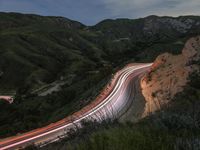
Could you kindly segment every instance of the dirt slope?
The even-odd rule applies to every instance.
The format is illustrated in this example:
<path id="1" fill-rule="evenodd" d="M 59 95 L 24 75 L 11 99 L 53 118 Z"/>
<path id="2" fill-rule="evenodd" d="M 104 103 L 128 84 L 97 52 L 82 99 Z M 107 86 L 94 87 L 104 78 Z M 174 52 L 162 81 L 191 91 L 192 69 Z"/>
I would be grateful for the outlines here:
<path id="1" fill-rule="evenodd" d="M 177 93 L 182 91 L 184 86 L 187 84 L 189 75 L 196 70 L 198 70 L 197 63 L 200 58 L 200 36 L 189 39 L 182 50 L 182 54 L 178 55 L 174 55 L 167 53 L 161 54 L 163 55 L 158 56 L 151 68 L 151 69 L 141 80 L 142 93 L 146 100 L 145 110 L 143 114 L 143 116 L 145 116 L 158 110 L 167 105 Z"/>

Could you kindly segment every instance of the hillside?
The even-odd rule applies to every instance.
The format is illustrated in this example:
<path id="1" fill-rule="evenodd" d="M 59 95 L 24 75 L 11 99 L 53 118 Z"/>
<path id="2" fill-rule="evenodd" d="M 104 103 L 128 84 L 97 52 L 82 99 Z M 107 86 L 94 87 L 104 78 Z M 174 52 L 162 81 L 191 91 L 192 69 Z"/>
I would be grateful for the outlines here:
<path id="1" fill-rule="evenodd" d="M 146 74 L 141 80 L 142 92 L 146 100 L 146 104 L 144 114 L 140 121 L 136 123 L 129 122 L 123 123 L 119 123 L 118 121 L 112 122 L 106 121 L 100 124 L 95 122 L 83 123 L 83 128 L 76 131 L 71 131 L 71 134 L 66 138 L 41 148 L 33 147 L 28 147 L 27 150 L 31 149 L 32 150 L 38 149 L 45 150 L 50 150 L 57 149 L 62 150 L 66 149 L 73 150 L 85 150 L 89 149 L 100 150 L 106 149 L 111 150 L 115 149 L 116 150 L 156 150 L 160 149 L 165 150 L 199 150 L 200 126 L 200 88 L 199 84 L 200 80 L 200 73 L 199 75 L 200 67 L 200 36 L 189 39 L 186 43 L 180 55 L 174 55 L 167 53 L 163 54 L 157 57 L 149 73 Z M 177 81 L 172 84 L 168 83 L 170 79 Z M 149 75 L 151 76 L 151 80 L 146 80 L 149 79 Z M 156 90 L 160 90 L 154 94 Z M 148 110 L 151 106 L 151 111 Z M 162 86 L 159 84 L 163 82 Z M 160 107 L 154 107 L 158 105 Z M 171 85 L 169 90 L 169 85 Z M 160 100 L 160 102 L 156 101 Z"/>
<path id="2" fill-rule="evenodd" d="M 81 36 L 80 32 L 86 27 L 80 23 L 76 22 L 60 17 L 44 17 L 36 15 L 26 15 L 11 13 L 12 14 L 2 13 L 0 15 L 0 68 L 1 72 L 0 83 L 0 94 L 3 95 L 16 93 L 14 103 L 10 105 L 0 101 L 0 114 L 1 112 L 0 122 L 3 122 L 0 127 L 0 136 L 11 135 L 46 125 L 52 122 L 63 118 L 68 114 L 79 109 L 88 103 L 97 93 L 103 87 L 112 71 L 110 64 L 102 58 L 105 54 L 92 43 Z"/>
<path id="3" fill-rule="evenodd" d="M 1 13 L 0 32 L 0 38 L 1 42 L 0 47 L 1 59 L 0 57 L 1 79 L 0 83 L 2 89 L 15 90 L 22 86 L 33 88 L 37 88 L 47 83 L 51 83 L 62 76 L 69 76 L 77 72 L 77 73 L 94 70 L 105 63 L 105 62 L 116 65 L 130 59 L 138 61 L 152 61 L 156 56 L 164 51 L 168 51 L 174 53 L 179 53 L 185 39 L 193 34 L 198 34 L 200 25 L 200 17 L 189 16 L 176 18 L 151 16 L 144 18 L 133 20 L 126 19 L 110 20 L 105 20 L 94 26 L 88 27 L 80 23 L 61 17 L 45 17 L 34 15 L 25 15 L 13 13 Z M 85 70 L 82 68 L 89 68 Z M 12 76 L 14 72 L 15 77 Z"/>
<path id="4" fill-rule="evenodd" d="M 171 17 L 167 17 L 147 16 L 149 17 L 132 20 L 128 19 L 105 20 L 92 27 L 91 26 L 91 30 L 97 32 L 102 38 L 101 44 L 102 42 L 103 47 L 101 48 L 113 53 L 121 54 L 126 53 L 126 57 L 133 58 L 138 61 L 152 61 L 160 54 L 167 51 L 174 54 L 180 53 L 180 51 L 184 45 L 184 44 L 187 39 L 184 40 L 185 37 L 190 37 L 193 35 L 198 35 L 200 29 L 199 27 L 200 23 L 199 21 L 199 17 L 195 16 L 184 16 L 175 18 Z"/>
<path id="5" fill-rule="evenodd" d="M 4 122 L 0 126 L 0 137 L 4 137 L 23 132 L 49 124 L 60 119 L 84 106 L 94 99 L 94 98 L 107 82 L 112 74 L 127 62 L 151 62 L 160 54 L 164 52 L 170 52 L 177 55 L 183 47 L 186 40 L 191 36 L 200 33 L 200 17 L 196 16 L 185 16 L 176 18 L 151 16 L 144 18 L 134 20 L 128 19 L 106 20 L 99 23 L 97 25 L 88 27 L 78 22 L 61 17 L 46 17 L 35 15 L 29 15 L 14 13 L 0 13 L 0 94 L 3 95 L 7 94 L 16 96 L 14 103 L 10 105 L 0 100 L 0 122 Z"/>
<path id="6" fill-rule="evenodd" d="M 77 72 L 77 76 L 81 72 L 90 70 L 95 67 L 98 63 L 91 59 L 100 59 L 101 55 L 103 55 L 95 46 L 88 41 L 82 38 L 79 34 L 79 30 L 85 27 L 80 23 L 69 20 L 64 18 L 58 17 L 45 17 L 34 15 L 8 14 L 0 13 L 1 20 L 0 25 L 0 41 L 1 39 L 0 50 L 1 55 L 0 62 L 0 66 L 2 74 L 1 77 L 1 88 L 6 89 L 17 89 L 22 86 L 27 86 L 32 88 L 40 86 L 46 83 L 50 83 L 58 79 L 62 76 L 66 77 Z M 94 54 L 98 53 L 98 56 L 91 56 Z M 86 54 L 91 53 L 90 56 Z M 86 70 L 82 69 L 86 67 Z"/>
<path id="7" fill-rule="evenodd" d="M 159 110 L 168 105 L 177 93 L 182 92 L 184 88 L 187 84 L 189 81 L 189 76 L 194 73 L 197 72 L 199 75 L 199 64 L 197 63 L 200 59 L 200 37 L 198 36 L 187 41 L 182 51 L 182 54 L 177 55 L 173 55 L 168 53 L 163 54 L 157 57 L 150 71 L 147 75 L 145 75 L 141 81 L 142 92 L 146 100 L 145 112 L 144 112 L 143 116 L 145 116 L 149 114 L 149 113 L 153 113 L 157 110 Z"/>

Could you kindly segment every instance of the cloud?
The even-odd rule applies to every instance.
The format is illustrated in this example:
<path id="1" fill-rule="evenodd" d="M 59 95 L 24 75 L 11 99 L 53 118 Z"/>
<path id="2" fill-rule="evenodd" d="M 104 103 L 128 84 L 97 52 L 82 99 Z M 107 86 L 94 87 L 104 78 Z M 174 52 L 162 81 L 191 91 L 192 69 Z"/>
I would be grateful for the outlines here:
<path id="1" fill-rule="evenodd" d="M 109 18 L 120 18 L 124 17 L 129 18 L 135 18 L 142 17 L 150 15 L 168 15 L 172 16 L 187 15 L 200 15 L 200 4 L 199 0 L 0 0 L 0 11 L 10 11 L 26 13 L 34 13 L 44 15 L 63 16 L 72 19 L 80 21 L 87 24 L 94 24 L 104 19 Z"/>
<path id="2" fill-rule="evenodd" d="M 110 10 L 107 10 L 101 0 L 0 0 L 0 11 L 7 12 L 14 12 L 29 13 L 33 13 L 43 15 L 62 16 L 88 24 L 94 24 L 98 22 L 103 19 L 111 17 L 109 14 L 110 14 Z"/>
<path id="3" fill-rule="evenodd" d="M 112 16 L 117 17 L 129 17 L 133 18 L 137 17 L 141 17 L 153 14 L 158 15 L 170 15 L 177 16 L 187 14 L 194 14 L 199 15 L 200 13 L 200 4 L 199 0 L 102 0 L 104 3 L 107 9 L 109 9 L 111 12 Z"/>

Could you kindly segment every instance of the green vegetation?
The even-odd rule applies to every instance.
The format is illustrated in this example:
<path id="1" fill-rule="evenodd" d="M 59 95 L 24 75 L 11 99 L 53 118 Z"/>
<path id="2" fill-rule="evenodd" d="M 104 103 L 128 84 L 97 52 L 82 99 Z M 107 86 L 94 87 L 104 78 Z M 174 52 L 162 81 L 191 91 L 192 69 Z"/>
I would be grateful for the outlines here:
<path id="1" fill-rule="evenodd" d="M 0 79 L 0 93 L 9 93 L 9 91 L 16 91 L 16 97 L 15 102 L 11 105 L 5 103 L 1 101 L 0 104 L 0 122 L 3 122 L 0 126 L 0 137 L 8 136 L 27 131 L 39 127 L 43 126 L 63 118 L 87 104 L 96 96 L 110 78 L 112 71 L 111 65 L 106 62 L 102 62 L 103 53 L 90 42 L 81 37 L 79 32 L 85 25 L 59 17 L 43 17 L 34 15 L 8 14 L 0 13 L 0 54 L 0 71 L 3 72 Z M 54 81 L 66 82 L 66 84 L 62 86 L 60 91 L 44 96 L 38 96 L 37 93 L 33 93 L 31 92 Z"/>
<path id="2" fill-rule="evenodd" d="M 174 150 L 195 150 L 200 148 L 199 142 L 200 136 L 200 88 L 198 83 L 200 82 L 200 76 L 197 72 L 191 75 L 191 81 L 189 85 L 185 88 L 184 92 L 179 93 L 172 102 L 165 108 L 135 124 L 128 122 L 123 124 L 116 121 L 112 122 L 108 121 L 108 122 L 105 121 L 100 124 L 94 122 L 88 123 L 83 123 L 84 127 L 85 128 L 79 129 L 76 131 L 71 131 L 68 138 L 63 139 L 57 143 L 53 143 L 42 148 L 38 148 L 33 146 L 27 148 L 27 150 L 34 150 L 39 149 L 44 150 L 48 149 L 49 150 L 57 149 L 62 150 L 66 149 L 73 150 L 104 150 L 102 149 L 111 150 Z"/>
<path id="3" fill-rule="evenodd" d="M 136 125 L 129 123 L 130 124 L 120 125 L 116 125 L 110 126 L 106 128 L 102 128 L 95 132 L 91 134 L 84 140 L 83 137 L 77 144 L 77 141 L 65 142 L 65 144 L 63 140 L 62 144 L 54 143 L 56 144 L 52 145 L 40 149 L 44 150 L 48 149 L 49 150 L 57 149 L 62 150 L 66 149 L 73 150 L 71 149 L 84 150 L 104 150 L 102 149 L 111 150 L 161 150 L 171 150 L 176 148 L 174 147 L 178 147 L 179 149 L 183 148 L 188 149 L 190 145 L 185 146 L 186 141 L 190 141 L 193 137 L 191 139 L 191 135 L 197 137 L 195 138 L 199 138 L 199 130 L 197 135 L 191 134 L 191 130 L 184 130 L 172 131 L 168 129 L 161 129 L 153 127 L 152 124 L 144 125 L 140 124 Z M 38 148 L 34 148 L 32 149 L 36 149 Z"/>
<path id="4" fill-rule="evenodd" d="M 46 17 L 35 15 L 27 15 L 15 13 L 0 13 L 0 93 L 16 93 L 16 98 L 12 106 L 0 100 L 0 137 L 5 137 L 43 126 L 58 120 L 88 104 L 98 93 L 111 77 L 111 74 L 115 72 L 118 68 L 128 62 L 152 62 L 158 54 L 168 51 L 175 53 L 179 53 L 186 39 L 191 36 L 200 32 L 196 22 L 200 21 L 199 17 L 190 16 L 175 18 L 183 23 L 185 19 L 194 19 L 194 24 L 191 29 L 184 33 L 179 32 L 171 26 L 160 23 L 159 18 L 154 16 L 136 20 L 123 19 L 121 20 L 106 20 L 92 27 L 88 27 L 78 22 L 60 17 Z M 60 87 L 60 91 L 43 96 L 39 96 L 36 91 L 42 87 L 47 87 L 56 81 L 66 83 Z M 147 21 L 153 19 L 158 29 L 150 28 L 151 33 L 144 31 Z M 165 17 L 161 19 L 169 19 Z"/>

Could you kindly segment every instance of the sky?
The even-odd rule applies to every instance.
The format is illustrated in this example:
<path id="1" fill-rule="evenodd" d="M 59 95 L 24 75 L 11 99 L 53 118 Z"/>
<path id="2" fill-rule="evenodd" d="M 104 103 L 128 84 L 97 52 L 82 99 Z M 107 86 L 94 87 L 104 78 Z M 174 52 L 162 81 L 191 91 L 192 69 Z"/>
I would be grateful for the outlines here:
<path id="1" fill-rule="evenodd" d="M 134 19 L 136 18 L 145 17 L 149 15 L 169 16 L 192 15 L 200 15 L 200 0 L 0 0 L 0 12 L 18 12 L 32 14 L 37 14 L 47 16 L 61 16 L 81 22 L 87 25 L 93 25 L 105 19 L 126 18 Z"/>

